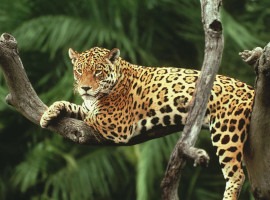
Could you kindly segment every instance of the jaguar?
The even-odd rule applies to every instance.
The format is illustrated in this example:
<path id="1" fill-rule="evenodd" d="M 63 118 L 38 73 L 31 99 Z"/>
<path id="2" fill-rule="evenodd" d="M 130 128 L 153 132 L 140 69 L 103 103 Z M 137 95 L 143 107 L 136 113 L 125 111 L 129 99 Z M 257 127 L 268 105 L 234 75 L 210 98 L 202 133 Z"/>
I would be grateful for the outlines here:
<path id="1" fill-rule="evenodd" d="M 170 130 L 177 130 L 181 131 L 185 123 L 187 117 L 190 104 L 200 72 L 196 70 L 171 67 L 148 67 L 132 64 L 120 57 L 120 50 L 116 48 L 110 50 L 98 47 L 95 47 L 81 53 L 69 48 L 69 56 L 73 65 L 74 81 L 74 90 L 82 97 L 83 101 L 82 105 L 78 105 L 67 101 L 56 101 L 45 111 L 41 118 L 40 123 L 41 127 L 45 128 L 58 118 L 60 114 L 82 120 L 107 140 L 110 140 L 116 143 L 127 143 L 131 138 L 141 134 L 147 134 L 153 132 L 162 130 L 169 127 L 174 127 Z M 242 165 L 243 157 L 243 149 L 247 137 L 253 103 L 254 91 L 252 87 L 236 79 L 220 75 L 217 75 L 212 88 L 210 97 L 208 102 L 203 125 L 209 127 L 212 143 L 215 148 L 224 177 L 226 181 L 226 188 L 223 196 L 223 200 L 236 200 L 238 196 L 245 178 Z"/>

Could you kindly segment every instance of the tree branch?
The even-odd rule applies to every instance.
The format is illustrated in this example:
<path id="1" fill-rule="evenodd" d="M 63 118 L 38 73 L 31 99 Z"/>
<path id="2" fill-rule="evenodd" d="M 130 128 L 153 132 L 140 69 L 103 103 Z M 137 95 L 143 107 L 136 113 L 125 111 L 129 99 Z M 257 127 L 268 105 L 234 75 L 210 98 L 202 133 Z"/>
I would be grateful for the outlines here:
<path id="1" fill-rule="evenodd" d="M 195 165 L 200 164 L 207 165 L 209 158 L 205 151 L 201 149 L 194 148 L 194 146 L 201 128 L 205 114 L 208 100 L 210 95 L 211 89 L 221 61 L 223 46 L 222 25 L 220 20 L 219 11 L 222 3 L 221 0 L 214 1 L 208 0 L 201 0 L 202 18 L 205 34 L 205 51 L 204 60 L 201 73 L 197 85 L 190 108 L 190 110 L 184 130 L 180 139 L 177 143 L 170 158 L 165 175 L 161 185 L 163 192 L 162 196 L 164 200 L 178 200 L 178 188 L 181 175 L 181 172 L 185 165 L 185 159 L 188 157 L 195 159 Z"/>
<path id="2" fill-rule="evenodd" d="M 270 138 L 270 125 L 269 121 L 270 115 L 270 49 L 270 42 L 263 49 L 259 47 L 256 48 L 251 51 L 245 51 L 240 54 L 243 60 L 249 64 L 253 65 L 257 76 L 256 78 L 255 87 L 256 89 L 252 114 L 251 119 L 249 134 L 245 147 L 244 152 L 244 157 L 250 181 L 253 194 L 256 200 L 265 200 L 270 199 L 270 154 L 269 148 Z M 253 60 L 252 63 L 248 61 Z"/>
<path id="3" fill-rule="evenodd" d="M 0 38 L 0 62 L 7 85 L 9 89 L 10 94 L 7 95 L 6 100 L 7 103 L 12 106 L 19 112 L 35 124 L 39 126 L 39 122 L 42 115 L 47 107 L 39 98 L 33 88 L 27 76 L 20 58 L 17 47 L 17 41 L 11 34 L 3 33 Z M 68 118 L 63 118 L 46 128 L 61 135 L 64 137 L 69 139 L 76 143 L 82 144 L 97 145 L 112 145 L 119 146 L 132 145 L 140 143 L 169 134 L 174 132 L 168 129 L 160 131 L 155 131 L 157 132 L 137 136 L 133 138 L 127 143 L 114 143 L 113 141 L 107 140 L 94 130 L 82 121 L 76 119 Z"/>

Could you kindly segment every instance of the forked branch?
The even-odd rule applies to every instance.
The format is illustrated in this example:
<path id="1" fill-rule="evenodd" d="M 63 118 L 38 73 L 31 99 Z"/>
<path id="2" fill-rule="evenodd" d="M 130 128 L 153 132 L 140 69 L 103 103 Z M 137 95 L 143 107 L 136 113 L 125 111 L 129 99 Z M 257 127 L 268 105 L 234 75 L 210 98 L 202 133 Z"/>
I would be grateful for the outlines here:
<path id="1" fill-rule="evenodd" d="M 163 181 L 161 186 L 163 190 L 163 200 L 178 200 L 178 188 L 181 175 L 181 171 L 185 165 L 185 159 L 188 157 L 195 159 L 195 164 L 200 164 L 207 165 L 209 158 L 204 150 L 194 148 L 194 146 L 201 128 L 205 114 L 208 100 L 209 98 L 211 89 L 216 75 L 220 65 L 223 49 L 223 44 L 222 25 L 220 19 L 219 13 L 222 2 L 221 0 L 214 1 L 210 0 L 201 0 L 202 18 L 205 34 L 205 51 L 204 60 L 201 73 L 194 94 L 186 124 L 182 136 L 177 143 L 171 155 Z"/>

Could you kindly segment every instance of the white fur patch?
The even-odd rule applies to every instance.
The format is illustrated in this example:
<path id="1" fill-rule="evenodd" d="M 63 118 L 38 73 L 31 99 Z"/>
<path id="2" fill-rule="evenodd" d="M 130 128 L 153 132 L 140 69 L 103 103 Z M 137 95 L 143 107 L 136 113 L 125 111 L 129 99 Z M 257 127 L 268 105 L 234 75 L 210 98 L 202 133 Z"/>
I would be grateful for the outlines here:
<path id="1" fill-rule="evenodd" d="M 84 106 L 87 108 L 88 112 L 96 112 L 94 113 L 98 112 L 97 107 L 98 101 L 95 97 L 89 96 L 84 96 L 82 97 L 84 101 Z"/>

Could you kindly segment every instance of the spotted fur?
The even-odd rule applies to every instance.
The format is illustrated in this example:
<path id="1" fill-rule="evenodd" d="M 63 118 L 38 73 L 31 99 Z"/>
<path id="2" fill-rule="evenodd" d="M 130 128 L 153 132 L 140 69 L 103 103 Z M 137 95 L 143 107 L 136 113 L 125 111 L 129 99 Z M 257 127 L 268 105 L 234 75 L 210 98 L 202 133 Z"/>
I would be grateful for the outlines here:
<path id="1" fill-rule="evenodd" d="M 120 53 L 118 49 L 109 50 L 96 47 L 82 53 L 78 53 L 70 49 L 69 54 L 72 63 L 74 67 L 75 91 L 77 91 L 84 101 L 82 105 L 77 105 L 64 101 L 59 101 L 50 106 L 43 115 L 40 122 L 41 126 L 45 127 L 58 116 L 63 110 L 66 115 L 83 120 L 105 138 L 113 141 L 117 143 L 121 142 L 126 143 L 134 136 L 164 130 L 172 132 L 182 129 L 187 117 L 188 109 L 195 87 L 200 72 L 195 70 L 169 67 L 162 67 L 158 68 L 150 67 L 145 67 L 131 64 L 119 57 Z M 216 78 L 207 107 L 207 111 L 205 117 L 205 126 L 209 127 L 211 134 L 212 143 L 216 147 L 219 160 L 226 182 L 226 188 L 223 199 L 229 200 L 233 200 L 237 199 L 243 182 L 245 178 L 241 164 L 243 157 L 243 146 L 246 140 L 254 94 L 252 87 L 235 79 L 219 75 Z"/>

